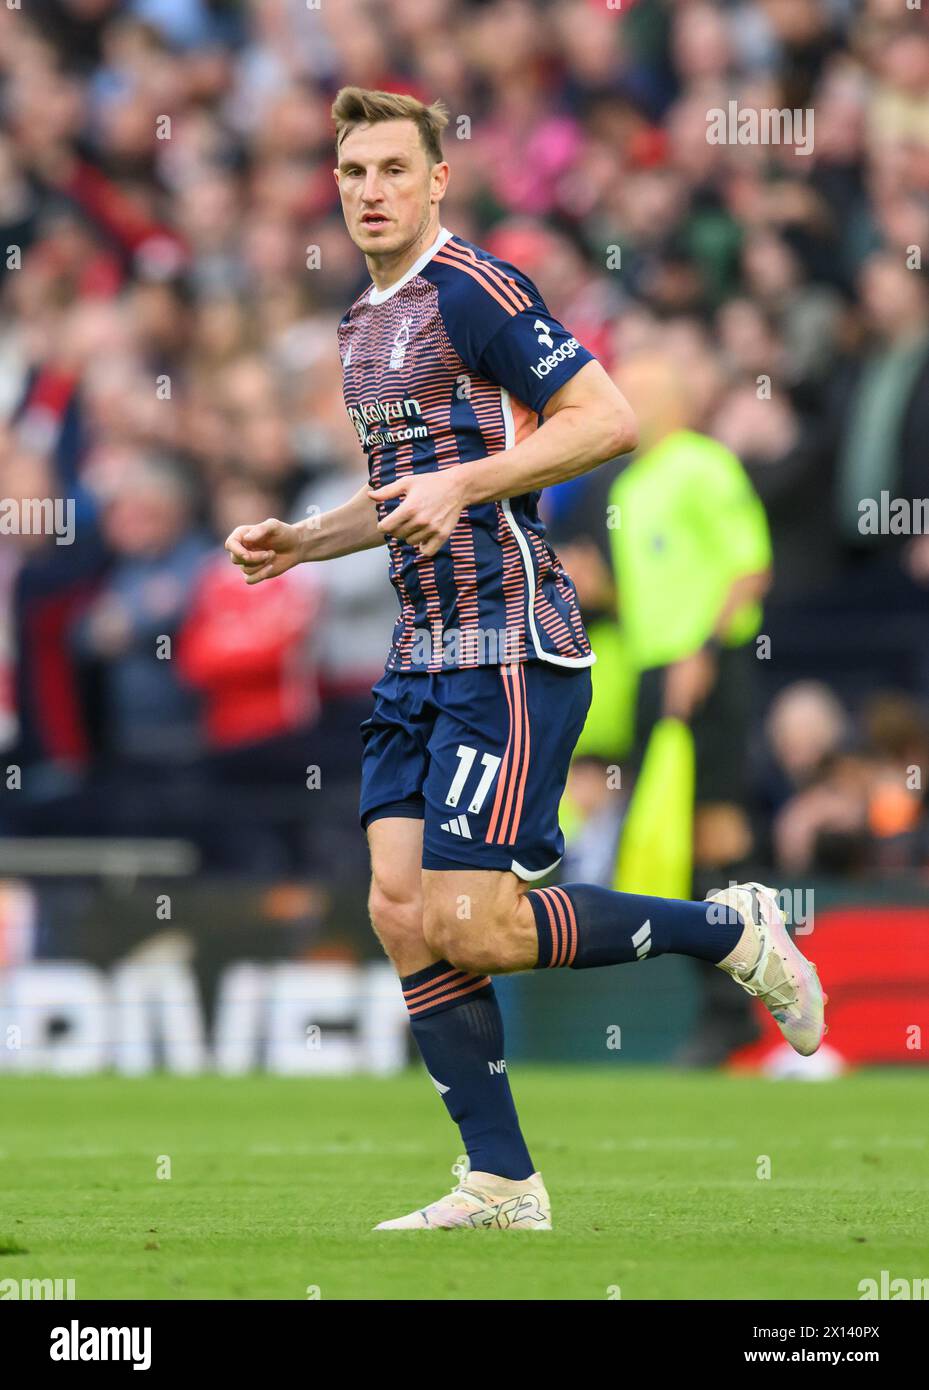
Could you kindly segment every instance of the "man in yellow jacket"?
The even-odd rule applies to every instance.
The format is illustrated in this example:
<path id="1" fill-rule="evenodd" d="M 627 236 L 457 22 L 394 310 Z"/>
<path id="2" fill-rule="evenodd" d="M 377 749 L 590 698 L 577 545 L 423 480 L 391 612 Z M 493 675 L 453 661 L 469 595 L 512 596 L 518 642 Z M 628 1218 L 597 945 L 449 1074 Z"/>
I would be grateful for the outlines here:
<path id="1" fill-rule="evenodd" d="M 771 580 L 771 543 L 765 510 L 739 460 L 717 441 L 690 428 L 694 412 L 686 381 L 668 357 L 648 352 L 622 363 L 623 386 L 639 420 L 640 444 L 636 454 L 585 508 L 586 517 L 603 516 L 611 565 L 607 570 L 591 544 L 561 549 L 598 607 L 615 597 L 623 669 L 618 679 L 613 661 L 594 668 L 594 701 L 588 722 L 592 735 L 610 728 L 610 714 L 627 703 L 629 680 L 636 680 L 631 750 L 620 750 L 623 786 L 629 788 L 651 743 L 650 757 L 624 826 L 616 885 L 628 890 L 699 896 L 742 877 L 754 850 L 747 810 L 746 759 L 756 659 L 762 614 L 761 602 Z M 704 973 L 703 1008 L 697 1031 L 682 1060 L 698 1065 L 718 1062 L 754 1032 L 747 1002 L 725 995 L 710 968 Z M 692 831 L 692 845 L 675 842 Z M 692 733 L 693 765 L 687 766 Z"/>

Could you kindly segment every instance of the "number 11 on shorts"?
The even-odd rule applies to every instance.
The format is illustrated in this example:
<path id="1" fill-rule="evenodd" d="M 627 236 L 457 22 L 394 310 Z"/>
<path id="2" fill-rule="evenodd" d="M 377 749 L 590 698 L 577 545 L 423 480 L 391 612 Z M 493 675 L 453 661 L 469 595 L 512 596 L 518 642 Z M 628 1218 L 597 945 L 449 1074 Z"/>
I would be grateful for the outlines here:
<path id="1" fill-rule="evenodd" d="M 459 764 L 449 788 L 445 801 L 448 806 L 457 808 L 477 755 L 477 749 L 467 745 L 459 745 L 457 749 Z M 481 757 L 480 763 L 483 770 L 473 797 L 467 807 L 467 813 L 478 813 L 482 808 L 501 762 L 501 758 L 485 752 Z"/>

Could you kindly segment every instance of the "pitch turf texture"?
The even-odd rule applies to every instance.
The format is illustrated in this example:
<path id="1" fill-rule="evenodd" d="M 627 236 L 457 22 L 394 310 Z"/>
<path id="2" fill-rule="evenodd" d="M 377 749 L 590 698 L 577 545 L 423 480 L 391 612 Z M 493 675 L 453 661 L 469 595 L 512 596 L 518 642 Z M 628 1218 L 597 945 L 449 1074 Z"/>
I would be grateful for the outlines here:
<path id="1" fill-rule="evenodd" d="M 422 1071 L 384 1079 L 36 1077 L 0 1077 L 0 1279 L 74 1278 L 77 1298 L 192 1299 L 306 1299 L 314 1287 L 322 1299 L 607 1299 L 738 1299 L 857 1299 L 860 1279 L 925 1276 L 929 1221 L 929 1077 L 915 1072 L 870 1071 L 829 1083 L 769 1082 L 749 1078 L 640 1069 L 521 1069 L 514 1078 L 525 1129 L 553 1199 L 556 1228 L 551 1234 L 464 1231 L 371 1234 L 370 1226 L 430 1201 L 452 1186 L 456 1148 L 442 1106 Z M 171 1178 L 156 1176 L 168 1157 Z"/>

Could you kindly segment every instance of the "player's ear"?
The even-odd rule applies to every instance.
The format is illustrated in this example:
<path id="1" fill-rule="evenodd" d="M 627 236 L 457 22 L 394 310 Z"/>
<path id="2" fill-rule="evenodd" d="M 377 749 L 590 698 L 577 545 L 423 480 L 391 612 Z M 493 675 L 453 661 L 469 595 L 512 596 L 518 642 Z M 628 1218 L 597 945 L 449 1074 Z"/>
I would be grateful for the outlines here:
<path id="1" fill-rule="evenodd" d="M 431 179 L 432 193 L 436 201 L 440 201 L 444 198 L 448 182 L 450 169 L 448 163 L 443 161 L 432 166 Z"/>

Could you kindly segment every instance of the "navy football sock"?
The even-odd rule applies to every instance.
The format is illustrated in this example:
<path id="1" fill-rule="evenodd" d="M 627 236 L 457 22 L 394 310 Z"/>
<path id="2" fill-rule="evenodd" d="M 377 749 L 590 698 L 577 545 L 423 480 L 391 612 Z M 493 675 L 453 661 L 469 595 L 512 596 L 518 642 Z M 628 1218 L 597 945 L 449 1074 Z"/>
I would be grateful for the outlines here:
<path id="1" fill-rule="evenodd" d="M 490 976 L 473 976 L 442 961 L 401 979 L 413 1033 L 429 1075 L 440 1092 L 451 1117 L 459 1127 L 472 1170 L 492 1173 L 510 1179 L 525 1179 L 535 1171 L 522 1136 L 503 1059 L 504 1039 L 502 1018 Z"/>
<path id="2" fill-rule="evenodd" d="M 741 915 L 732 909 L 709 903 L 701 903 L 618 892 L 587 884 L 571 884 L 526 892 L 534 911 L 539 947 L 537 968 L 568 967 L 579 969 L 631 962 L 666 953 L 682 954 L 717 963 L 727 956 L 740 939 L 744 925 Z"/>

